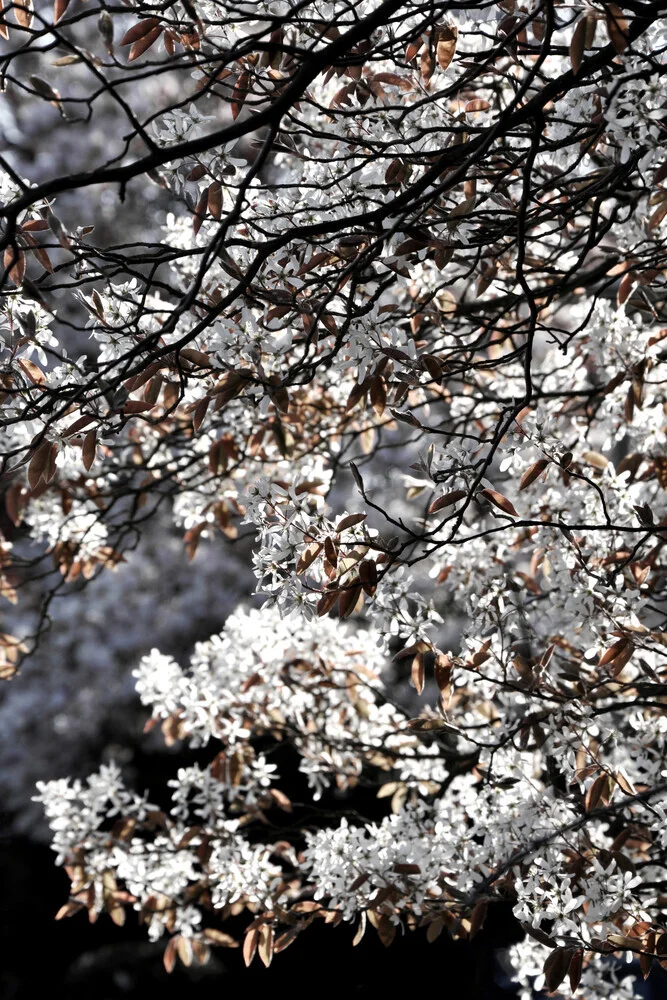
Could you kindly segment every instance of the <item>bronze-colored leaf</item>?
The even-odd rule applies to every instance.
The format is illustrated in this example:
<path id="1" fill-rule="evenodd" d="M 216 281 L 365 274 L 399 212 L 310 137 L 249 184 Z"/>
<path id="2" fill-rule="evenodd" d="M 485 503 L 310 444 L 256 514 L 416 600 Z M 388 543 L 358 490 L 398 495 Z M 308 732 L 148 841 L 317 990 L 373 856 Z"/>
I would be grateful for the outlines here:
<path id="1" fill-rule="evenodd" d="M 50 259 L 46 251 L 39 244 L 35 239 L 28 234 L 24 232 L 23 237 L 29 249 L 47 272 L 53 274 L 54 270 Z"/>
<path id="2" fill-rule="evenodd" d="M 33 455 L 28 466 L 28 482 L 31 489 L 34 489 L 42 479 L 48 467 L 51 448 L 51 442 L 45 440 L 39 446 Z"/>
<path id="3" fill-rule="evenodd" d="M 217 220 L 221 219 L 222 209 L 222 187 L 216 180 L 208 187 L 207 198 L 207 205 L 209 213 Z"/>
<path id="4" fill-rule="evenodd" d="M 572 950 L 558 946 L 547 958 L 544 965 L 545 984 L 548 992 L 553 993 L 565 978 L 569 968 L 572 957 Z"/>
<path id="5" fill-rule="evenodd" d="M 352 585 L 348 585 L 340 594 L 339 601 L 339 617 L 343 619 L 347 618 L 353 613 L 362 594 L 362 586 L 357 583 Z"/>
<path id="6" fill-rule="evenodd" d="M 170 974 L 174 970 L 176 962 L 177 946 L 177 942 L 175 938 L 171 938 L 168 942 L 163 957 L 163 962 L 165 970 Z"/>
<path id="7" fill-rule="evenodd" d="M 206 396 L 199 400 L 193 412 L 193 428 L 196 433 L 199 429 L 204 419 L 211 400 L 210 396 Z"/>
<path id="8" fill-rule="evenodd" d="M 579 72 L 586 48 L 587 26 L 587 18 L 585 17 L 579 20 L 574 30 L 569 50 L 570 59 L 572 70 L 575 75 Z"/>
<path id="9" fill-rule="evenodd" d="M 518 517 L 519 515 L 510 501 L 496 490 L 488 489 L 481 489 L 480 494 L 490 503 L 511 516 Z"/>
<path id="10" fill-rule="evenodd" d="M 520 491 L 525 489 L 538 479 L 541 474 L 543 473 L 550 463 L 548 459 L 539 459 L 528 468 L 524 473 L 521 479 L 519 489 Z"/>
<path id="11" fill-rule="evenodd" d="M 449 492 L 436 499 L 429 507 L 429 513 L 435 513 L 444 508 L 451 505 L 468 496 L 468 491 L 461 489 L 457 489 Z"/>
<path id="12" fill-rule="evenodd" d="M 232 948 L 239 948 L 239 942 L 230 935 L 213 928 L 206 928 L 203 932 L 205 938 L 213 944 L 223 947 Z"/>
<path id="13" fill-rule="evenodd" d="M 274 944 L 274 932 L 273 927 L 269 924 L 264 924 L 261 928 L 259 934 L 259 938 L 257 950 L 259 956 L 265 967 L 269 967 L 273 958 Z"/>
<path id="14" fill-rule="evenodd" d="M 159 26 L 159 19 L 154 17 L 142 20 L 129 29 L 123 37 L 120 43 L 121 47 L 132 44 L 145 36 Z"/>
<path id="15" fill-rule="evenodd" d="M 367 516 L 365 513 L 355 513 L 344 516 L 336 526 L 337 534 L 364 521 Z"/>
<path id="16" fill-rule="evenodd" d="M 572 992 L 575 992 L 579 985 L 581 978 L 583 962 L 583 949 L 577 949 L 572 956 L 572 957 L 569 967 L 569 981 Z"/>
<path id="17" fill-rule="evenodd" d="M 22 27 L 30 28 L 33 20 L 34 13 L 33 4 L 33 0 L 14 0 L 14 12 L 17 23 Z"/>
<path id="18" fill-rule="evenodd" d="M 629 43 L 629 25 L 619 6 L 615 3 L 607 3 L 605 6 L 605 16 L 607 31 L 610 41 L 617 53 L 623 52 L 627 47 Z"/>
<path id="19" fill-rule="evenodd" d="M 609 803 L 611 778 L 605 773 L 601 773 L 593 782 L 587 792 L 584 800 L 586 812 L 592 812 L 601 802 L 604 806 Z"/>
<path id="20" fill-rule="evenodd" d="M 97 444 L 97 438 L 96 431 L 92 428 L 85 436 L 82 448 L 82 460 L 86 471 L 89 471 L 95 459 Z"/>
<path id="21" fill-rule="evenodd" d="M 26 268 L 24 252 L 19 248 L 8 246 L 4 252 L 4 269 L 15 286 L 19 287 L 23 282 Z"/>
<path id="22" fill-rule="evenodd" d="M 411 681 L 416 690 L 419 695 L 423 693 L 425 678 L 424 654 L 418 653 L 414 658 L 412 662 L 411 673 Z"/>
<path id="23" fill-rule="evenodd" d="M 136 60 L 155 43 L 162 33 L 163 29 L 161 25 L 154 28 L 145 35 L 133 43 L 128 54 L 128 62 Z"/>
<path id="24" fill-rule="evenodd" d="M 377 416 L 381 417 L 385 411 L 387 400 L 386 386 L 382 376 L 376 374 L 371 381 L 370 386 L 370 401 Z"/>
<path id="25" fill-rule="evenodd" d="M 257 947 L 259 939 L 259 930 L 256 928 L 248 931 L 245 936 L 242 951 L 244 962 L 247 968 L 249 967 L 253 960 L 257 951 Z"/>
<path id="26" fill-rule="evenodd" d="M 667 214 L 667 198 L 656 208 L 650 217 L 647 224 L 647 229 L 649 232 L 657 228 L 664 219 Z"/>
<path id="27" fill-rule="evenodd" d="M 54 5 L 54 24 L 58 23 L 65 14 L 71 0 L 55 0 Z"/>
<path id="28" fill-rule="evenodd" d="M 251 78 L 249 72 L 245 70 L 239 74 L 232 94 L 231 103 L 231 111 L 234 121 L 238 116 L 249 93 Z"/>
<path id="29" fill-rule="evenodd" d="M 193 218 L 193 231 L 195 236 L 197 235 L 205 218 L 208 204 L 208 189 L 204 189 L 195 208 Z"/>
<path id="30" fill-rule="evenodd" d="M 457 27 L 450 27 L 441 28 L 436 48 L 437 61 L 442 70 L 446 70 L 450 64 L 455 54 L 458 31 Z"/>

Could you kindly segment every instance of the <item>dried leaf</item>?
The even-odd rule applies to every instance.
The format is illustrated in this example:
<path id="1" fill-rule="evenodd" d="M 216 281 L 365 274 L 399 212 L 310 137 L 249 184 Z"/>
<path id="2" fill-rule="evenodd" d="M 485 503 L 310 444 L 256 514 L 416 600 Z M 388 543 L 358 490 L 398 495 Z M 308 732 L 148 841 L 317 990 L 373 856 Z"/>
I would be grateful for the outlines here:
<path id="1" fill-rule="evenodd" d="M 14 0 L 14 12 L 17 23 L 21 26 L 29 29 L 33 20 L 33 0 Z"/>
<path id="2" fill-rule="evenodd" d="M 128 62 L 134 61 L 152 46 L 162 33 L 164 29 L 161 25 L 154 28 L 141 38 L 134 42 L 131 47 L 128 56 Z"/>
<path id="3" fill-rule="evenodd" d="M 429 513 L 435 513 L 444 508 L 451 505 L 468 496 L 468 492 L 462 489 L 459 489 L 448 492 L 437 499 L 429 506 Z"/>
<path id="4" fill-rule="evenodd" d="M 157 27 L 159 26 L 159 19 L 155 17 L 151 17 L 140 21 L 127 31 L 119 44 L 122 47 L 127 45 L 131 45 L 147 35 Z"/>
<path id="5" fill-rule="evenodd" d="M 569 52 L 572 70 L 575 75 L 579 72 L 583 58 L 586 46 L 587 24 L 587 19 L 584 17 L 578 21 L 572 36 Z"/>
<path id="6" fill-rule="evenodd" d="M 259 929 L 253 928 L 246 933 L 242 949 L 243 957 L 246 967 L 249 967 L 255 957 L 259 940 Z"/>
<path id="7" fill-rule="evenodd" d="M 518 517 L 519 515 L 510 501 L 499 492 L 491 489 L 481 489 L 480 494 L 490 503 L 511 516 Z"/>
<path id="8" fill-rule="evenodd" d="M 629 43 L 629 25 L 619 6 L 615 3 L 609 3 L 605 5 L 605 16 L 607 31 L 610 41 L 617 53 L 623 52 Z"/>
<path id="9" fill-rule="evenodd" d="M 422 653 L 418 653 L 414 658 L 412 662 L 411 673 L 411 681 L 417 692 L 420 696 L 424 690 L 425 674 L 424 656 Z"/>
<path id="10" fill-rule="evenodd" d="M 441 29 L 436 48 L 436 53 L 438 64 L 442 70 L 446 70 L 450 64 L 455 54 L 458 31 L 457 27 L 448 27 Z"/>
<path id="11" fill-rule="evenodd" d="M 365 513 L 357 513 L 355 514 L 351 514 L 344 516 L 336 526 L 336 532 L 339 533 L 364 521 L 367 516 Z"/>
<path id="12" fill-rule="evenodd" d="M 519 489 L 520 491 L 525 489 L 538 479 L 541 474 L 543 473 L 550 463 L 548 459 L 539 459 L 528 468 L 521 478 Z"/>
<path id="13" fill-rule="evenodd" d="M 569 981 L 572 992 L 575 992 L 579 985 L 581 978 L 583 962 L 583 949 L 577 949 L 573 955 L 569 967 Z"/>
<path id="14" fill-rule="evenodd" d="M 85 436 L 82 448 L 82 459 L 84 467 L 87 471 L 89 471 L 95 459 L 97 444 L 97 437 L 96 432 L 93 428 Z"/>
<path id="15" fill-rule="evenodd" d="M 42 442 L 33 455 L 28 466 L 28 482 L 31 489 L 35 489 L 44 476 L 48 468 L 51 450 L 51 442 L 45 440 Z"/>
<path id="16" fill-rule="evenodd" d="M 264 924 L 259 931 L 259 940 L 257 950 L 259 956 L 265 967 L 269 967 L 273 958 L 274 944 L 274 931 L 272 926 L 268 924 Z"/>
<path id="17" fill-rule="evenodd" d="M 69 5 L 70 0 L 55 0 L 54 5 L 54 24 L 58 23 L 64 15 Z"/>
<path id="18" fill-rule="evenodd" d="M 558 947 L 548 956 L 545 962 L 543 971 L 545 976 L 546 987 L 549 993 L 555 992 L 558 987 L 565 978 L 569 968 L 572 957 L 572 951 L 566 948 Z"/>
<path id="19" fill-rule="evenodd" d="M 208 187 L 207 196 L 207 205 L 209 213 L 217 220 L 221 219 L 222 211 L 222 187 L 216 180 Z"/>
<path id="20" fill-rule="evenodd" d="M 248 95 L 250 87 L 250 75 L 248 71 L 244 70 L 239 75 L 232 94 L 231 103 L 231 112 L 234 120 L 237 118 L 241 111 L 245 100 Z"/>
<path id="21" fill-rule="evenodd" d="M 4 268 L 12 282 L 18 287 L 23 283 L 26 268 L 24 252 L 19 248 L 15 248 L 9 245 L 4 252 Z"/>

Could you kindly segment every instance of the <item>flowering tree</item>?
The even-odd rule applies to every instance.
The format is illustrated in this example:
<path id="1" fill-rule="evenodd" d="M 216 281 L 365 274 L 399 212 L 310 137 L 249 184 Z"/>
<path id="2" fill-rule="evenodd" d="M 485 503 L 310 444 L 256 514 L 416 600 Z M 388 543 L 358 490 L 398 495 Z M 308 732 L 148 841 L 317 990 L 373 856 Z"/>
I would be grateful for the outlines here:
<path id="1" fill-rule="evenodd" d="M 82 781 L 42 782 L 39 791 L 73 889 L 60 914 L 108 912 L 118 924 L 134 906 L 155 939 L 168 932 L 165 963 L 205 961 L 210 946 L 238 943 L 228 928 L 244 914 L 243 957 L 268 963 L 315 921 L 355 921 L 357 942 L 369 924 L 388 946 L 399 930 L 474 937 L 494 903 L 508 900 L 527 936 L 511 955 L 522 989 L 585 990 L 588 997 L 631 996 L 610 955 L 638 956 L 645 977 L 656 960 L 667 965 L 665 630 L 666 442 L 664 259 L 667 3 L 442 3 L 396 0 L 138 3 L 92 10 L 57 0 L 53 10 L 16 0 L 4 12 L 2 79 L 77 128 L 112 105 L 123 122 L 100 163 L 34 185 L 0 159 L 4 263 L 2 407 L 6 527 L 2 593 L 17 601 L 22 584 L 58 568 L 51 595 L 116 564 L 156 510 L 169 506 L 192 559 L 202 539 L 252 533 L 261 611 L 239 609 L 184 667 L 156 651 L 140 661 L 136 687 L 167 739 L 213 749 L 201 763 L 178 770 L 167 805 L 130 791 L 113 765 Z M 120 219 L 127 189 L 157 183 L 169 205 L 162 238 L 98 246 L 85 218 L 62 221 L 56 201 L 99 185 L 117 192 Z M 371 825 L 344 804 L 358 787 L 375 789 L 388 806 L 384 820 Z M 306 804 L 289 801 L 277 768 L 289 746 L 309 792 Z M 397 700 L 387 665 L 407 661 L 420 708 Z M 3 635 L 5 676 L 15 673 L 35 636 Z M 67 346 L 85 328 L 94 347 L 77 357 Z M 462 635 L 446 626 L 462 616 Z"/>

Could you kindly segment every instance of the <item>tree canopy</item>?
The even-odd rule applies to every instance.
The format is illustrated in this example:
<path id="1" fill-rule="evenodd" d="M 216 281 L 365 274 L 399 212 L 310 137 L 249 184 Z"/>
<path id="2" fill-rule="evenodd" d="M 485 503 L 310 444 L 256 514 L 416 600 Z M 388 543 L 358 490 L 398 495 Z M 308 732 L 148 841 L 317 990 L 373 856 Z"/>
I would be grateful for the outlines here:
<path id="1" fill-rule="evenodd" d="M 49 601 L 125 560 L 157 510 L 169 510 L 195 566 L 201 546 L 240 546 L 249 535 L 261 608 L 242 606 L 183 665 L 155 650 L 136 667 L 137 692 L 166 739 L 211 751 L 176 773 L 163 802 L 133 791 L 112 763 L 85 781 L 61 779 L 38 786 L 59 856 L 74 884 L 60 915 L 107 912 L 120 925 L 127 906 L 138 910 L 152 939 L 166 939 L 165 963 L 205 961 L 212 946 L 235 947 L 243 914 L 243 958 L 269 963 L 315 921 L 354 922 L 357 942 L 368 928 L 389 946 L 398 932 L 475 937 L 492 906 L 508 902 L 526 935 L 510 956 L 524 997 L 536 989 L 630 998 L 634 987 L 613 956 L 638 956 L 645 977 L 656 960 L 667 969 L 667 751 L 666 732 L 667 352 L 665 221 L 667 217 L 667 3 L 450 3 L 414 0 L 185 0 L 117 5 L 13 0 L 0 16 L 0 78 L 9 98 L 48 112 L 74 135 L 108 121 L 106 148 L 82 152 L 74 142 L 68 170 L 34 183 L 0 156 L 2 273 L 0 403 L 5 518 L 0 556 L 1 594 L 14 603 L 35 579 L 50 579 L 40 623 L 31 634 L 2 633 L 3 676 L 30 670 L 30 653 L 48 625 Z M 114 198 L 116 240 L 100 239 L 87 218 L 92 190 Z M 353 809 L 357 790 L 371 790 L 387 809 L 372 823 Z M 280 768 L 293 759 L 305 802 L 288 797 Z M 149 204 L 160 214 L 161 232 L 148 224 Z"/>

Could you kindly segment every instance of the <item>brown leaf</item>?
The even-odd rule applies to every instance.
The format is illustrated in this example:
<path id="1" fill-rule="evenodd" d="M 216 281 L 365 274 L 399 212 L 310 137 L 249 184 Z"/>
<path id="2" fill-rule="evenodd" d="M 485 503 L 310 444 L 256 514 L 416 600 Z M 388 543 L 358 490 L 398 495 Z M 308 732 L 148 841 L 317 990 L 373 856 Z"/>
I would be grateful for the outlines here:
<path id="1" fill-rule="evenodd" d="M 583 961 L 583 949 L 577 949 L 574 953 L 571 960 L 569 968 L 569 981 L 572 992 L 575 992 L 579 985 L 581 977 Z"/>
<path id="2" fill-rule="evenodd" d="M 163 957 L 163 961 L 164 967 L 168 974 L 172 972 L 176 964 L 177 944 L 177 939 L 172 937 L 168 942 Z"/>
<path id="3" fill-rule="evenodd" d="M 24 278 L 26 266 L 24 253 L 20 248 L 16 248 L 9 246 L 4 250 L 4 268 L 14 285 L 18 287 L 22 284 Z"/>
<path id="4" fill-rule="evenodd" d="M 610 795 L 611 778 L 605 773 L 601 773 L 594 781 L 587 792 L 584 800 L 586 812 L 592 812 L 599 804 L 602 800 L 602 804 L 608 804 Z"/>
<path id="5" fill-rule="evenodd" d="M 548 459 L 539 459 L 528 468 L 524 473 L 521 479 L 519 489 L 520 491 L 525 489 L 538 479 L 541 474 L 543 473 L 550 463 Z"/>
<path id="6" fill-rule="evenodd" d="M 388 948 L 393 942 L 396 935 L 397 929 L 396 925 L 392 922 L 388 916 L 382 915 L 378 922 L 376 927 L 380 940 L 384 946 Z"/>
<path id="7" fill-rule="evenodd" d="M 630 641 L 626 636 L 619 639 L 601 655 L 598 661 L 598 666 L 602 666 L 607 664 L 614 660 L 626 647 Z"/>
<path id="8" fill-rule="evenodd" d="M 418 653 L 414 658 L 412 662 L 411 673 L 411 681 L 416 690 L 419 695 L 422 693 L 424 688 L 425 674 L 424 656 L 422 653 Z"/>
<path id="9" fill-rule="evenodd" d="M 362 593 L 362 588 L 360 584 L 348 585 L 347 588 L 340 593 L 339 602 L 339 617 L 342 619 L 349 617 L 355 610 L 358 600 Z"/>
<path id="10" fill-rule="evenodd" d="M 253 960 L 256 954 L 259 937 L 259 930 L 257 928 L 247 931 L 245 936 L 242 951 L 243 957 L 246 967 L 249 967 Z"/>
<path id="11" fill-rule="evenodd" d="M 452 664 L 450 658 L 446 655 L 442 653 L 438 653 L 436 657 L 434 670 L 436 683 L 441 693 L 447 690 L 451 682 L 452 670 Z"/>
<path id="12" fill-rule="evenodd" d="M 46 377 L 37 364 L 26 358 L 21 358 L 18 362 L 19 367 L 23 370 L 30 382 L 34 385 L 42 385 L 45 381 Z"/>
<path id="13" fill-rule="evenodd" d="M 272 926 L 268 924 L 264 924 L 259 931 L 259 940 L 257 949 L 259 956 L 265 967 L 269 967 L 273 958 L 274 944 L 274 931 Z"/>
<path id="14" fill-rule="evenodd" d="M 272 788 L 269 793 L 280 809 L 285 812 L 290 813 L 292 812 L 292 804 L 287 795 L 278 789 Z"/>
<path id="15" fill-rule="evenodd" d="M 458 28 L 446 27 L 440 33 L 436 49 L 437 60 L 439 65 L 442 70 L 446 70 L 451 62 L 455 54 Z"/>
<path id="16" fill-rule="evenodd" d="M 248 71 L 244 70 L 239 74 L 231 99 L 231 112 L 234 120 L 237 118 L 241 111 L 245 100 L 249 92 L 250 86 L 250 75 Z"/>
<path id="17" fill-rule="evenodd" d="M 23 238 L 27 244 L 30 250 L 48 273 L 54 274 L 53 266 L 47 253 L 39 244 L 35 239 L 28 234 L 24 234 Z"/>
<path id="18" fill-rule="evenodd" d="M 207 193 L 207 205 L 209 213 L 217 220 L 221 219 L 222 209 L 222 186 L 215 180 L 209 187 Z"/>
<path id="19" fill-rule="evenodd" d="M 423 78 L 426 83 L 430 80 L 434 72 L 436 64 L 428 49 L 429 48 L 424 48 L 421 55 L 420 64 L 420 71 Z"/>
<path id="20" fill-rule="evenodd" d="M 197 404 L 193 413 L 193 428 L 196 433 L 199 430 L 206 414 L 210 401 L 210 397 L 204 396 Z"/>
<path id="21" fill-rule="evenodd" d="M 70 0 L 55 0 L 54 5 L 54 24 L 58 23 L 65 13 L 69 5 Z"/>
<path id="22" fill-rule="evenodd" d="M 511 516 L 518 517 L 519 515 L 510 501 L 499 492 L 491 489 L 481 489 L 480 494 L 490 503 Z"/>
<path id="23" fill-rule="evenodd" d="M 46 440 L 42 442 L 33 455 L 28 466 L 28 480 L 30 488 L 34 489 L 42 479 L 48 468 L 51 450 L 51 442 Z"/>
<path id="24" fill-rule="evenodd" d="M 16 482 L 6 492 L 4 498 L 5 508 L 8 516 L 12 523 L 17 526 L 21 523 L 23 512 L 23 487 L 20 483 Z"/>
<path id="25" fill-rule="evenodd" d="M 367 516 L 365 513 L 357 513 L 344 516 L 336 526 L 336 532 L 339 533 L 351 527 L 364 521 Z"/>
<path id="26" fill-rule="evenodd" d="M 462 489 L 457 489 L 449 492 L 436 499 L 429 507 L 429 513 L 435 513 L 442 509 L 455 503 L 469 495 L 467 491 Z"/>
<path id="27" fill-rule="evenodd" d="M 647 229 L 649 232 L 656 228 L 663 220 L 667 214 L 667 199 L 654 210 L 647 223 Z"/>
<path id="28" fill-rule="evenodd" d="M 221 947 L 234 948 L 239 947 L 239 942 L 230 935 L 213 928 L 206 928 L 203 932 L 205 938 L 212 943 Z"/>
<path id="29" fill-rule="evenodd" d="M 377 566 L 374 560 L 364 559 L 359 565 L 358 569 L 360 582 L 365 593 L 369 596 L 374 596 L 377 586 L 378 579 Z"/>
<path id="30" fill-rule="evenodd" d="M 159 26 L 159 19 L 155 17 L 151 17 L 140 21 L 128 30 L 119 43 L 121 47 L 132 44 L 144 37 L 157 27 Z"/>
<path id="31" fill-rule="evenodd" d="M 370 388 L 370 397 L 371 403 L 375 412 L 378 417 L 382 416 L 385 410 L 387 401 L 387 394 L 384 379 L 379 375 L 375 375 L 371 381 Z"/>
<path id="32" fill-rule="evenodd" d="M 365 911 L 361 911 L 359 924 L 351 945 L 355 948 L 361 941 L 365 932 L 367 924 L 367 920 Z"/>
<path id="33" fill-rule="evenodd" d="M 575 75 L 579 72 L 586 47 L 587 19 L 584 17 L 578 21 L 573 34 L 569 50 L 570 59 L 572 70 Z"/>
<path id="34" fill-rule="evenodd" d="M 300 932 L 301 928 L 297 927 L 293 927 L 281 934 L 276 940 L 274 946 L 274 953 L 278 953 L 286 949 L 296 938 Z"/>
<path id="35" fill-rule="evenodd" d="M 204 189 L 195 208 L 193 218 L 193 231 L 195 236 L 197 235 L 206 216 L 206 212 L 208 204 L 208 189 Z"/>
<path id="36" fill-rule="evenodd" d="M 546 959 L 543 970 L 544 972 L 547 990 L 551 993 L 555 992 L 558 987 L 564 979 L 568 971 L 572 957 L 572 950 L 558 946 Z"/>
<path id="37" fill-rule="evenodd" d="M 125 414 L 135 414 L 145 412 L 151 410 L 153 405 L 150 401 L 142 400 L 127 400 L 123 406 L 122 411 Z"/>
<path id="38" fill-rule="evenodd" d="M 162 33 L 163 28 L 161 25 L 154 28 L 145 35 L 133 43 L 128 54 L 128 62 L 136 60 L 139 57 L 152 46 Z"/>
<path id="39" fill-rule="evenodd" d="M 27 28 L 31 26 L 33 19 L 33 0 L 14 0 L 14 12 L 17 23 L 21 26 Z"/>
<path id="40" fill-rule="evenodd" d="M 598 452 L 592 451 L 584 451 L 581 457 L 590 465 L 600 470 L 604 470 L 608 466 L 609 462 L 607 458 Z"/>
<path id="41" fill-rule="evenodd" d="M 89 471 L 95 459 L 96 454 L 97 440 L 96 430 L 92 429 L 85 436 L 82 449 L 82 460 L 86 471 Z"/>
<path id="42" fill-rule="evenodd" d="M 609 3 L 605 5 L 605 16 L 607 31 L 610 41 L 617 53 L 623 52 L 629 43 L 629 25 L 619 6 L 615 3 Z"/>

